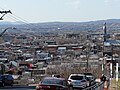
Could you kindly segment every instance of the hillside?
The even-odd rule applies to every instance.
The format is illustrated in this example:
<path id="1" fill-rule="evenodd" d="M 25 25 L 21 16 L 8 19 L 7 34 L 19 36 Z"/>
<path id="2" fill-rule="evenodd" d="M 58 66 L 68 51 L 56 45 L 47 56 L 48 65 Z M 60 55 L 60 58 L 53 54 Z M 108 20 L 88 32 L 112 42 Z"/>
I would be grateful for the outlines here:
<path id="1" fill-rule="evenodd" d="M 100 20 L 96 21 L 82 22 L 54 22 L 38 23 L 34 23 L 26 24 L 19 22 L 21 23 L 16 22 L 12 23 L 14 22 L 5 22 L 7 23 L 3 22 L 0 22 L 0 28 L 13 27 L 15 27 L 19 29 L 15 32 L 20 31 L 26 31 L 27 29 L 28 33 L 30 31 L 38 32 L 42 31 L 57 30 L 102 30 L 102 27 L 105 22 L 107 23 L 107 30 L 111 31 L 112 30 L 120 30 L 120 19 L 110 19 L 106 20 Z"/>

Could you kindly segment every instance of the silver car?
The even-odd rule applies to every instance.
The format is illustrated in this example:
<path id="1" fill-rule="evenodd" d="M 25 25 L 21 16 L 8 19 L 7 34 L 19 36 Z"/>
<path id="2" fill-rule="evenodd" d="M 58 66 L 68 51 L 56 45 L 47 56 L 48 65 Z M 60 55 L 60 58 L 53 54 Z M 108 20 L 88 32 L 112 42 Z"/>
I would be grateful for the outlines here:
<path id="1" fill-rule="evenodd" d="M 86 79 L 85 75 L 83 74 L 71 74 L 68 79 L 68 83 L 69 87 L 76 88 L 84 88 L 90 85 L 89 84 L 89 83 Z"/>

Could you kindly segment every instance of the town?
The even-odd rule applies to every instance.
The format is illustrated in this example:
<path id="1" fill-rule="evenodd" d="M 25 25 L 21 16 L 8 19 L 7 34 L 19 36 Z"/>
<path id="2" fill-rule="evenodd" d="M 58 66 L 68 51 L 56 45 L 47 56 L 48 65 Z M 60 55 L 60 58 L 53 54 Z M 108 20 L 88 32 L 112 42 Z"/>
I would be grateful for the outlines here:
<path id="1" fill-rule="evenodd" d="M 52 30 L 44 31 L 38 33 L 34 32 L 35 30 L 24 31 L 27 29 L 24 27 L 22 28 L 17 26 L 17 28 L 12 26 L 10 27 L 1 27 L 2 31 L 0 35 L 0 73 L 1 75 L 5 74 L 9 74 L 13 76 L 14 78 L 14 85 L 24 85 L 37 84 L 44 77 L 55 75 L 60 75 L 60 76 L 65 78 L 66 79 L 68 78 L 70 74 L 77 73 L 75 74 L 82 73 L 91 73 L 96 77 L 94 78 L 99 78 L 104 74 L 109 78 L 116 77 L 115 69 L 116 67 L 116 63 L 120 63 L 119 58 L 120 54 L 119 49 L 120 51 L 120 33 L 117 32 L 119 31 L 112 31 L 112 32 L 107 30 L 107 24 L 103 23 L 101 26 L 102 29 L 97 31 L 93 30 L 63 30 L 59 27 L 56 28 L 56 30 Z M 21 32 L 15 32 L 20 29 L 19 28 L 19 27 L 24 30 Z M 110 64 L 112 63 L 113 69 L 111 73 Z"/>

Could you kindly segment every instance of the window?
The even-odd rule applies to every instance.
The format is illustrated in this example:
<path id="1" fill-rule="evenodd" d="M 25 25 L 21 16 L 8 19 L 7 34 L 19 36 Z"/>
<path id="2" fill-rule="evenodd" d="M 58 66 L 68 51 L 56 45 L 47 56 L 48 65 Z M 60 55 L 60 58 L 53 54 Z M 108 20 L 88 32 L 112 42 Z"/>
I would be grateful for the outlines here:
<path id="1" fill-rule="evenodd" d="M 83 76 L 71 76 L 71 79 L 76 80 L 82 80 L 83 78 Z"/>

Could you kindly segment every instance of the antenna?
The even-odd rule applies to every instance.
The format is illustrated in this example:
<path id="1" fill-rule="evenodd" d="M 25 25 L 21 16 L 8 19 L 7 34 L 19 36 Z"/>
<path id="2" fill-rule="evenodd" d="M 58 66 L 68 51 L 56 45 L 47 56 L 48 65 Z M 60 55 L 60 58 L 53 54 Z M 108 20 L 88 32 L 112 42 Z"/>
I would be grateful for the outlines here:
<path id="1" fill-rule="evenodd" d="M 12 14 L 11 10 L 7 10 L 9 11 L 0 11 L 0 15 L 1 13 L 2 15 L 0 18 L 0 20 L 3 20 L 3 17 L 8 13 Z"/>

